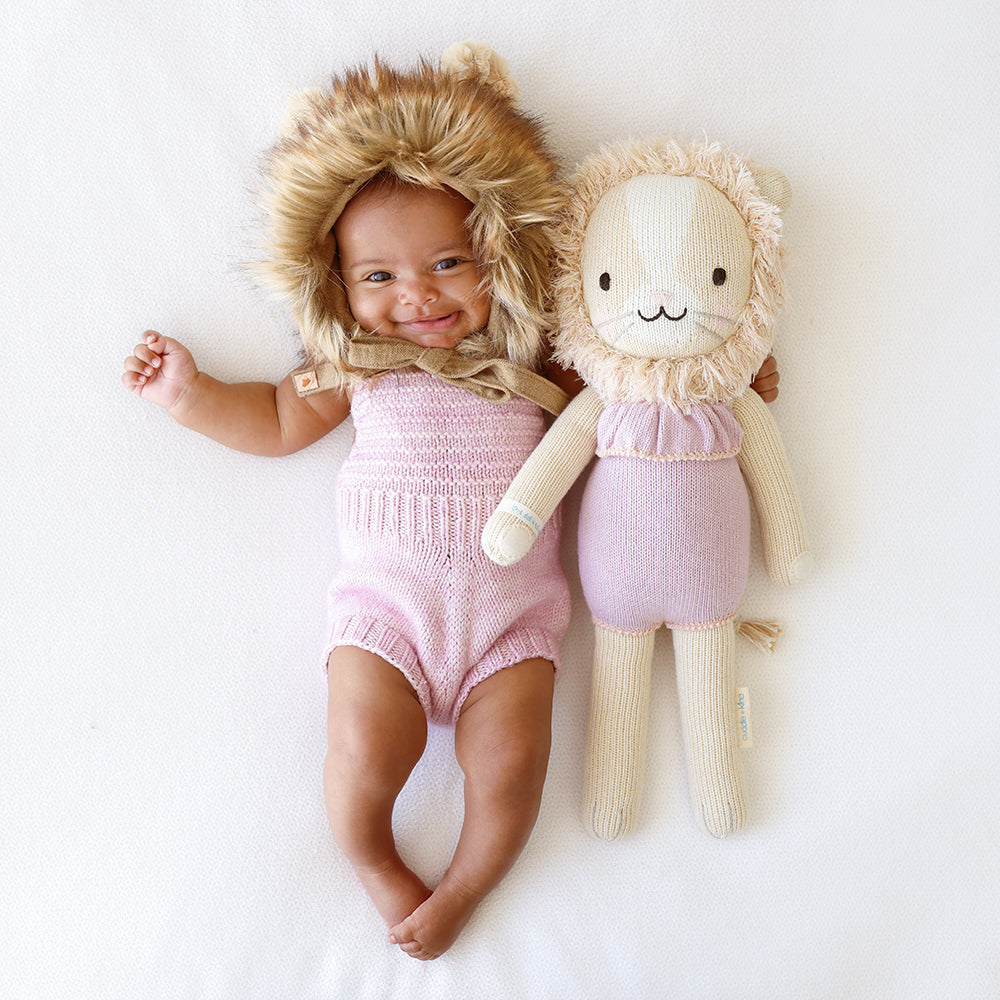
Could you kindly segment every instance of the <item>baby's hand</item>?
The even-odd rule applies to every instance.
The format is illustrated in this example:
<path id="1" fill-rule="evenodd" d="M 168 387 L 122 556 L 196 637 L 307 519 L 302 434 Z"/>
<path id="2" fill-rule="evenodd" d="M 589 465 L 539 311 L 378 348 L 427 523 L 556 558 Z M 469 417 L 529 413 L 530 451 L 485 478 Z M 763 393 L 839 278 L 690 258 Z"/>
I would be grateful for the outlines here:
<path id="1" fill-rule="evenodd" d="M 779 392 L 778 385 L 780 378 L 776 362 L 773 356 L 769 355 L 762 364 L 750 386 L 767 403 L 773 402 L 777 397 Z"/>
<path id="2" fill-rule="evenodd" d="M 135 347 L 134 354 L 125 360 L 122 381 L 126 389 L 146 400 L 170 408 L 177 403 L 196 378 L 198 370 L 190 352 L 181 344 L 154 331 L 145 331 L 143 342 Z"/>

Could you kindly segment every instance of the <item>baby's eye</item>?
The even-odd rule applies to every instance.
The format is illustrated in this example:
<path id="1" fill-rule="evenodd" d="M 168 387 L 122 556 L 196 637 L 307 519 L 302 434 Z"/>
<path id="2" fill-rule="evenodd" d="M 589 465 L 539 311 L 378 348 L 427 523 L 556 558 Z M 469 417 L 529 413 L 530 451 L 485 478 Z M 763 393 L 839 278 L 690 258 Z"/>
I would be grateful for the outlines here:
<path id="1" fill-rule="evenodd" d="M 716 267 L 712 274 L 712 280 L 715 286 L 719 286 L 723 285 L 727 278 L 727 273 L 725 269 L 721 267 Z"/>
<path id="2" fill-rule="evenodd" d="M 599 278 L 599 286 L 603 291 L 607 291 L 610 289 L 611 279 L 609 272 L 603 272 Z"/>
<path id="3" fill-rule="evenodd" d="M 463 262 L 461 258 L 454 257 L 452 258 L 447 258 L 437 262 L 434 266 L 434 270 L 446 270 L 451 269 Z"/>
<path id="4" fill-rule="evenodd" d="M 394 276 L 390 272 L 384 271 L 377 271 L 365 276 L 364 280 L 370 282 L 379 283 L 391 280 Z"/>

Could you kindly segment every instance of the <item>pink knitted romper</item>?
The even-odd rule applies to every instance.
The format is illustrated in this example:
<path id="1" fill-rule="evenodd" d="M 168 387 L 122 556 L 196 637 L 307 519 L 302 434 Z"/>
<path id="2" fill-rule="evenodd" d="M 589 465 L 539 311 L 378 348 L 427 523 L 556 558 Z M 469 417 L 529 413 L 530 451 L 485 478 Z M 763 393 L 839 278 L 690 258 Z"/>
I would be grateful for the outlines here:
<path id="1" fill-rule="evenodd" d="M 441 724 L 453 723 L 472 687 L 505 667 L 536 657 L 558 662 L 559 646 L 569 622 L 569 595 L 559 560 L 559 522 L 555 518 L 542 533 L 529 555 L 513 567 L 499 567 L 481 549 L 481 531 L 514 477 L 545 431 L 540 407 L 521 398 L 495 404 L 423 372 L 408 370 L 365 380 L 354 389 L 351 409 L 357 437 L 338 479 L 338 512 L 342 567 L 329 592 L 330 634 L 324 662 L 333 648 L 346 644 L 372 651 L 399 669 L 413 686 L 429 720 Z"/>
<path id="2" fill-rule="evenodd" d="M 693 405 L 691 414 L 680 414 L 661 404 L 638 402 L 609 404 L 599 419 L 597 461 L 584 491 L 579 522 L 579 563 L 584 594 L 596 623 L 630 633 L 644 633 L 660 626 L 687 629 L 705 628 L 731 620 L 747 582 L 749 558 L 749 499 L 736 457 L 743 433 L 730 408 L 722 404 Z"/>

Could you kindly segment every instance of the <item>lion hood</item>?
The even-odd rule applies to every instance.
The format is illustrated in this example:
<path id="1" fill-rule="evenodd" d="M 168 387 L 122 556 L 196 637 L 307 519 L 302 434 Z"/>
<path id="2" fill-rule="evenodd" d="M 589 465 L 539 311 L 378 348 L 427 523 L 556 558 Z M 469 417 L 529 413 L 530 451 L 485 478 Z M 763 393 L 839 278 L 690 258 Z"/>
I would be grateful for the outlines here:
<path id="1" fill-rule="evenodd" d="M 257 269 L 265 285 L 278 293 L 296 320 L 308 360 L 344 365 L 348 341 L 357 329 L 337 275 L 333 225 L 350 198 L 375 175 L 389 175 L 407 184 L 456 190 L 473 204 L 468 222 L 483 281 L 492 298 L 488 329 L 459 346 L 463 353 L 505 358 L 529 367 L 539 363 L 549 322 L 549 276 L 552 222 L 562 202 L 555 161 L 547 150 L 540 122 L 517 110 L 517 90 L 505 63 L 483 43 L 459 43 L 446 51 L 438 68 L 424 61 L 412 70 L 395 70 L 379 60 L 333 78 L 327 87 L 298 94 L 290 104 L 282 136 L 267 156 L 265 167 L 266 256 Z"/>

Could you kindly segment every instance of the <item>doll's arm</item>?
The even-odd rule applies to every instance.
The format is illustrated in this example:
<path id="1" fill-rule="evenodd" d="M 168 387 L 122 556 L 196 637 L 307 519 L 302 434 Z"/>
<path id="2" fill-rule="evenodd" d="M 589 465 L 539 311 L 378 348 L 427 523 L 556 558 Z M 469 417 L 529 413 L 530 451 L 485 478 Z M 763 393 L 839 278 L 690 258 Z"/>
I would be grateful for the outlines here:
<path id="1" fill-rule="evenodd" d="M 344 420 L 349 412 L 349 402 L 345 395 L 330 391 L 299 398 L 290 375 L 278 385 L 262 382 L 227 384 L 199 371 L 190 353 L 180 343 L 153 331 L 147 331 L 142 342 L 125 362 L 122 380 L 126 388 L 142 398 L 165 407 L 177 422 L 236 450 L 259 455 L 275 456 L 291 454 L 318 440 Z"/>
<path id="2" fill-rule="evenodd" d="M 807 576 L 812 566 L 812 556 L 809 552 L 801 506 L 781 439 L 774 421 L 766 405 L 755 391 L 748 391 L 733 404 L 734 412 L 745 434 L 738 459 L 756 508 L 761 529 L 766 569 L 771 579 L 778 583 L 790 584 Z"/>
<path id="3" fill-rule="evenodd" d="M 595 453 L 597 421 L 604 407 L 600 397 L 591 388 L 584 388 L 559 417 L 517 474 L 497 509 L 485 524 L 482 539 L 483 548 L 490 558 L 501 565 L 511 565 L 525 555 L 565 494 Z"/>

